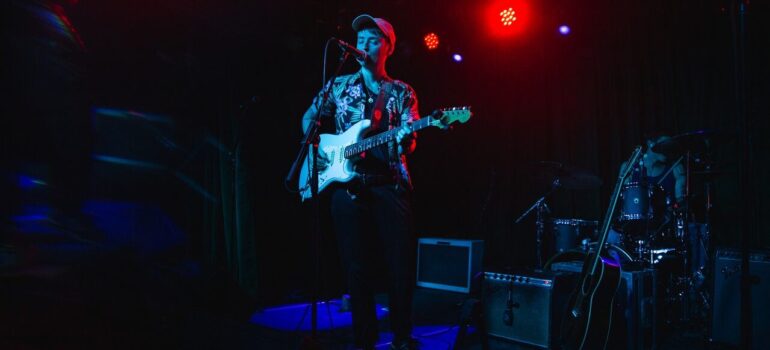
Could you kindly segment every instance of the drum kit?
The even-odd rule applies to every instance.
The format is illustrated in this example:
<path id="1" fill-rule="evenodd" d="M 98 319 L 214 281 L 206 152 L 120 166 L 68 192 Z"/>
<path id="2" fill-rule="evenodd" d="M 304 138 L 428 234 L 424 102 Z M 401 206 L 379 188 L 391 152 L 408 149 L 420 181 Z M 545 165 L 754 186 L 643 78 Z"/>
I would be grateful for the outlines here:
<path id="1" fill-rule="evenodd" d="M 705 129 L 675 136 L 650 146 L 653 152 L 666 155 L 667 159 L 679 159 L 684 169 L 686 185 L 683 203 L 677 203 L 672 192 L 655 183 L 649 183 L 643 180 L 626 182 L 623 186 L 604 250 L 615 256 L 623 269 L 631 270 L 654 269 L 657 276 L 659 308 L 665 313 L 664 322 L 671 324 L 680 323 L 705 317 L 708 313 L 710 297 L 704 285 L 708 275 L 709 237 L 709 211 L 711 207 L 711 183 L 713 176 L 710 148 L 714 133 Z M 552 217 L 546 199 L 558 188 L 573 189 L 598 189 L 602 183 L 599 177 L 587 171 L 555 162 L 538 162 L 536 179 L 551 183 L 551 189 L 517 219 L 517 224 L 532 212 L 536 211 L 537 268 L 544 267 L 542 255 L 547 254 L 553 259 L 560 255 L 579 252 L 596 251 L 600 222 L 585 219 Z M 701 198 L 706 198 L 700 223 L 695 220 L 694 205 L 688 203 L 694 192 Z M 691 191 L 692 177 L 700 177 L 704 191 Z"/>

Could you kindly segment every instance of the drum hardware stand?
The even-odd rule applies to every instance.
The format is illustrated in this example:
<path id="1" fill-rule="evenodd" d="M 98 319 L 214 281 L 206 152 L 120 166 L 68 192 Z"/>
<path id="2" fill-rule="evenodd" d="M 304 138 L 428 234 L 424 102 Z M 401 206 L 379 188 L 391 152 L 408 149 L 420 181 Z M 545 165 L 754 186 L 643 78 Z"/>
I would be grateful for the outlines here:
<path id="1" fill-rule="evenodd" d="M 690 217 L 690 208 L 689 204 L 691 195 L 691 165 L 692 153 L 689 149 L 677 161 L 673 163 L 666 175 L 658 181 L 658 185 L 680 162 L 684 162 L 685 174 L 684 202 L 680 209 L 674 214 L 674 230 L 673 234 L 677 245 L 676 250 L 680 253 L 682 258 L 681 265 L 681 275 L 672 277 L 666 293 L 666 299 L 671 303 L 675 303 L 680 306 L 678 309 L 678 315 L 671 314 L 671 319 L 666 319 L 669 324 L 686 322 L 690 320 L 690 293 L 692 289 L 691 266 L 691 262 L 689 257 L 688 240 L 691 233 L 688 226 L 688 220 Z M 655 254 L 651 251 L 649 263 L 655 267 L 657 258 Z M 676 197 L 676 189 L 673 196 Z"/>
<path id="2" fill-rule="evenodd" d="M 590 243 L 591 243 L 589 238 L 584 238 L 583 240 L 582 238 L 580 245 L 580 249 L 584 252 L 589 253 L 590 251 Z M 610 244 L 608 243 L 604 244 L 606 245 Z"/>
<path id="3" fill-rule="evenodd" d="M 691 167 L 692 155 L 691 150 L 688 149 L 685 155 L 685 184 L 684 203 L 682 212 L 676 217 L 676 233 L 682 253 L 683 276 L 678 277 L 675 284 L 676 294 L 682 306 L 679 317 L 679 322 L 688 322 L 690 319 L 690 308 L 691 276 L 691 260 L 688 255 L 690 254 L 690 249 L 688 249 L 688 240 L 692 232 L 689 232 L 688 221 L 690 217 L 691 181 Z"/>
<path id="4" fill-rule="evenodd" d="M 637 260 L 641 262 L 644 262 L 644 258 L 646 245 L 646 241 L 639 239 L 641 240 L 636 240 L 636 244 L 635 251 L 637 256 Z M 650 260 L 649 264 L 652 264 L 652 260 Z"/>
<path id="5" fill-rule="evenodd" d="M 557 189 L 561 186 L 560 180 L 557 176 L 552 183 L 549 191 L 541 197 L 521 215 L 516 219 L 515 224 L 518 224 L 534 210 L 537 209 L 536 218 L 536 248 L 537 264 L 536 268 L 540 269 L 543 267 L 542 250 L 542 239 L 545 229 L 545 216 L 551 212 L 544 200 Z"/>

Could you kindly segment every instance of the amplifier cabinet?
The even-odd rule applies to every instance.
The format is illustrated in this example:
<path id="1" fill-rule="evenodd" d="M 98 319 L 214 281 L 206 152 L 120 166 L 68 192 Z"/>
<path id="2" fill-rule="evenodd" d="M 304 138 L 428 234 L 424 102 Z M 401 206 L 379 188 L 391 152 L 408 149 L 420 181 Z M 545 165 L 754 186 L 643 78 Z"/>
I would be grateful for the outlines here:
<path id="1" fill-rule="evenodd" d="M 740 250 L 718 249 L 714 259 L 713 309 L 711 333 L 711 339 L 716 342 L 734 345 L 739 345 L 741 337 L 741 301 L 742 297 L 740 289 L 742 256 Z M 752 349 L 770 349 L 770 298 L 770 251 L 752 251 L 749 256 L 749 271 L 752 282 L 750 291 L 751 297 Z"/>
<path id="2" fill-rule="evenodd" d="M 482 291 L 483 317 L 487 334 L 493 337 L 532 345 L 544 348 L 550 348 L 556 344 L 562 317 L 566 311 L 566 305 L 569 294 L 575 287 L 579 274 L 571 272 L 537 272 L 533 271 L 520 274 L 510 274 L 490 272 L 485 272 Z"/>
<path id="3" fill-rule="evenodd" d="M 422 238 L 418 240 L 417 265 L 417 286 L 466 293 L 470 293 L 473 277 L 481 271 L 483 252 L 483 240 L 469 240 L 438 238 Z"/>

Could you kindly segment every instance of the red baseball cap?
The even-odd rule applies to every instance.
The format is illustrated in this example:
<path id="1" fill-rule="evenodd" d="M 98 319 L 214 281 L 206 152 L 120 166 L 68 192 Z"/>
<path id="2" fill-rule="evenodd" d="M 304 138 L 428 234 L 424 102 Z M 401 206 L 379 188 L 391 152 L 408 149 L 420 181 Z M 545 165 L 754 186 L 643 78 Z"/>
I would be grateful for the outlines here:
<path id="1" fill-rule="evenodd" d="M 388 40 L 390 44 L 390 50 L 389 54 L 393 54 L 392 53 L 395 47 L 396 38 L 395 33 L 393 27 L 387 20 L 380 18 L 375 18 L 367 14 L 361 14 L 354 19 L 352 23 L 352 28 L 357 32 L 364 28 L 368 26 L 374 26 L 378 28 L 385 36 Z"/>

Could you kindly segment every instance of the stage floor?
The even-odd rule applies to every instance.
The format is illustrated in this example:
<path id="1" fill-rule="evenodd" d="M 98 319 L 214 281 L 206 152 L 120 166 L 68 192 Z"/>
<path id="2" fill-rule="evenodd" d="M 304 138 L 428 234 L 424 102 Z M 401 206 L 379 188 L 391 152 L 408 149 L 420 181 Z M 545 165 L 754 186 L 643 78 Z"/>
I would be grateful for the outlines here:
<path id="1" fill-rule="evenodd" d="M 8 349 L 134 349 L 138 348 L 253 349 L 299 349 L 310 332 L 310 315 L 307 299 L 283 305 L 258 305 L 251 303 L 222 274 L 200 271 L 200 264 L 193 261 L 164 261 L 118 245 L 96 244 L 90 240 L 75 240 L 70 235 L 29 228 L 26 232 L 5 232 L 9 238 L 0 251 L 0 343 Z M 483 336 L 476 324 L 471 324 L 465 337 L 459 337 L 463 307 L 470 299 L 469 294 L 415 287 L 414 300 L 414 336 L 425 349 L 483 349 Z M 340 311 L 341 301 L 338 297 L 326 300 L 318 306 L 318 339 L 325 349 L 350 349 L 352 342 L 349 312 Z M 703 327 L 691 324 L 675 329 L 660 329 L 659 349 L 723 349 L 707 342 Z M 380 320 L 380 339 L 377 349 L 388 349 L 392 335 L 388 330 L 387 296 L 379 293 L 376 298 Z M 489 349 L 538 349 L 530 345 L 488 338 Z"/>

